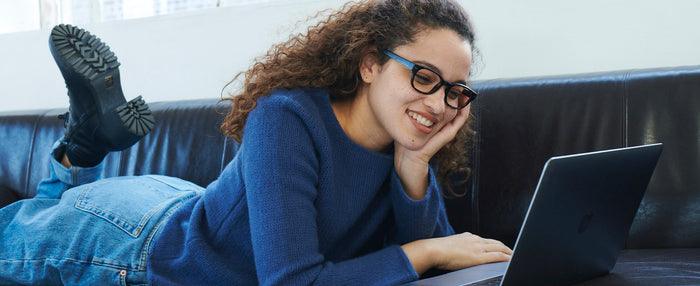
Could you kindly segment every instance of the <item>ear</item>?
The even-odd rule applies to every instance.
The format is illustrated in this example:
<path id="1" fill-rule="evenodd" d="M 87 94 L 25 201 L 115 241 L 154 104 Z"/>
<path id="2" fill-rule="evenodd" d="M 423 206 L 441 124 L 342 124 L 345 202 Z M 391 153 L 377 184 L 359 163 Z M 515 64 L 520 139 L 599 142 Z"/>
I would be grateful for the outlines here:
<path id="1" fill-rule="evenodd" d="M 361 79 L 365 83 L 370 83 L 374 81 L 377 75 L 381 72 L 382 68 L 381 63 L 380 65 L 379 55 L 376 48 L 372 47 L 366 49 L 362 54 L 361 53 L 362 57 L 359 64 L 359 71 Z"/>

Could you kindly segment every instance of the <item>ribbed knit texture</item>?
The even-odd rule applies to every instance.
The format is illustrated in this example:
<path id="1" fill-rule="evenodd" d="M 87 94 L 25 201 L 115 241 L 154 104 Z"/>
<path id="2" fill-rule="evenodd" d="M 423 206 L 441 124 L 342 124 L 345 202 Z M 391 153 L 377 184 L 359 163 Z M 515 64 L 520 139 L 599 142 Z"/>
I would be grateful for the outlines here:
<path id="1" fill-rule="evenodd" d="M 393 166 L 393 155 L 370 151 L 351 141 L 342 130 L 332 110 L 327 92 L 323 89 L 277 91 L 258 100 L 256 108 L 249 114 L 244 131 L 243 141 L 238 152 L 216 181 L 209 185 L 204 195 L 189 200 L 173 214 L 156 239 L 149 257 L 149 279 L 152 284 L 211 285 L 390 285 L 414 281 L 418 276 L 400 247 L 404 243 L 425 238 L 449 235 L 455 233 L 448 222 L 433 170 L 429 170 L 429 187 L 427 195 L 418 202 L 406 196 Z"/>

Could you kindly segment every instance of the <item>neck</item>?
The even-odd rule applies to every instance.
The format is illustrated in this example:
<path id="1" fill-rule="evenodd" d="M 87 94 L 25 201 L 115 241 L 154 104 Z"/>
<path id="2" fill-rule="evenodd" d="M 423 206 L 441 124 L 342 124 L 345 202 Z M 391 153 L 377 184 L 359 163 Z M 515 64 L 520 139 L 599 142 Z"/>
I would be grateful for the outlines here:
<path id="1" fill-rule="evenodd" d="M 393 141 L 388 133 L 382 128 L 369 105 L 367 91 L 363 88 L 359 88 L 357 95 L 353 98 L 348 100 L 332 102 L 332 108 L 334 113 L 346 135 L 355 143 L 369 150 L 380 152 L 388 149 Z"/>

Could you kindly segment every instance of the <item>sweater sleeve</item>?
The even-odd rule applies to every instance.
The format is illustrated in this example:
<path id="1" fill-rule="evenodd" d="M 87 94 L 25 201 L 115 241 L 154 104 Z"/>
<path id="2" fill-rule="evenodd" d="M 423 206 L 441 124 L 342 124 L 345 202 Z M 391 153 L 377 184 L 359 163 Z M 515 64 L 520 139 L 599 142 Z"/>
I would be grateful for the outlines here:
<path id="1" fill-rule="evenodd" d="M 265 101 L 260 100 L 257 107 L 249 114 L 242 144 L 246 146 L 241 150 L 244 161 L 243 175 L 249 212 L 249 220 L 256 272 L 261 285 L 386 285 L 405 283 L 417 279 L 418 275 L 399 246 L 392 245 L 375 252 L 344 261 L 331 262 L 326 259 L 319 249 L 316 208 L 314 204 L 319 178 L 319 164 L 316 148 L 312 139 L 313 128 L 304 123 L 297 103 L 285 98 Z"/>
<path id="2" fill-rule="evenodd" d="M 426 238 L 447 236 L 455 233 L 448 220 L 444 202 L 440 192 L 440 188 L 432 167 L 429 167 L 428 178 L 429 180 L 426 194 L 421 200 L 415 200 L 409 197 L 406 193 L 399 177 L 394 169 L 391 175 L 390 195 L 394 211 L 396 226 L 395 232 L 392 241 L 403 244 L 417 240 Z"/>

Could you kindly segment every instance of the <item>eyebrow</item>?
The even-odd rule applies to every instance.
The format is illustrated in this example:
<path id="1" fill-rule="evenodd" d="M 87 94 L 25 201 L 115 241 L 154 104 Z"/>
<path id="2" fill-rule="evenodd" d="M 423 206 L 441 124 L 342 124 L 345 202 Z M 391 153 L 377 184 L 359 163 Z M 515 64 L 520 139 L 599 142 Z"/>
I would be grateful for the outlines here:
<path id="1" fill-rule="evenodd" d="M 436 72 L 437 72 L 442 78 L 443 74 L 439 68 L 427 62 L 420 60 L 417 60 L 413 61 L 413 62 L 424 66 L 429 68 Z M 452 83 L 455 83 L 466 84 L 468 83 L 464 80 L 461 80 L 457 81 Z"/>

